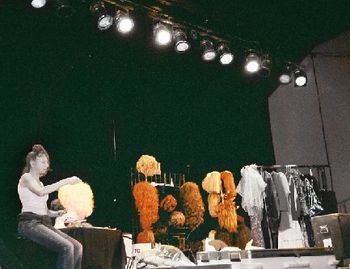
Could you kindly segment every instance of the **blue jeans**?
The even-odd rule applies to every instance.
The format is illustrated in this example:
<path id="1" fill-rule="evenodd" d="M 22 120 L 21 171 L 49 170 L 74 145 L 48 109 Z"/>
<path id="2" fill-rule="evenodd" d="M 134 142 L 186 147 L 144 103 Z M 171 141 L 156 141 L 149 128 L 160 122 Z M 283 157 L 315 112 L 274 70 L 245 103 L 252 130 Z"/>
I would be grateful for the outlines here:
<path id="1" fill-rule="evenodd" d="M 83 249 L 81 243 L 59 230 L 58 230 L 51 226 L 42 224 L 39 220 L 32 220 L 20 221 L 18 225 L 18 230 L 19 234 L 51 250 L 58 254 L 57 269 L 81 269 L 82 253 Z"/>

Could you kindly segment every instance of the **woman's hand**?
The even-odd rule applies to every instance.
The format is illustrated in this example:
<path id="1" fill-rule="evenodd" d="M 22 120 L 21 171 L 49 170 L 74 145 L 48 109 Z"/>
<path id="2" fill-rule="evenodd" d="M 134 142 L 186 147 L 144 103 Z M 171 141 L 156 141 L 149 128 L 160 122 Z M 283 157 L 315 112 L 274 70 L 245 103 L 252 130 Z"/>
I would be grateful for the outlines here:
<path id="1" fill-rule="evenodd" d="M 73 177 L 69 177 L 65 179 L 64 180 L 66 184 L 74 184 L 82 182 L 82 180 L 75 176 L 71 176 Z"/>

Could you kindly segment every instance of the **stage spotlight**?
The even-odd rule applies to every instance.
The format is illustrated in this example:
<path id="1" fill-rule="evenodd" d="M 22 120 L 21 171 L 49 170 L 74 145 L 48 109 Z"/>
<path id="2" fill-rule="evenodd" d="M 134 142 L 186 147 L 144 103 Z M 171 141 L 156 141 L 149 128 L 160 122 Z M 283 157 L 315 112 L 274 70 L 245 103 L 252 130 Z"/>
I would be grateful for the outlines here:
<path id="1" fill-rule="evenodd" d="M 167 26 L 163 23 L 160 22 L 156 24 L 154 28 L 154 36 L 156 44 L 160 45 L 161 46 L 165 46 L 169 44 L 172 40 L 172 32 L 171 28 Z"/>
<path id="2" fill-rule="evenodd" d="M 298 87 L 305 87 L 307 83 L 307 77 L 305 72 L 304 71 L 300 69 L 296 69 L 294 72 L 294 85 Z"/>
<path id="3" fill-rule="evenodd" d="M 116 30 L 121 33 L 123 34 L 127 34 L 131 32 L 134 28 L 134 20 L 126 13 L 120 10 L 119 9 L 116 13 L 115 19 L 116 23 Z"/>
<path id="4" fill-rule="evenodd" d="M 72 4 L 70 0 L 56 0 L 56 5 L 55 3 L 56 9 L 56 15 L 61 18 L 68 18 L 72 16 L 75 12 L 75 9 Z"/>
<path id="5" fill-rule="evenodd" d="M 222 65 L 227 65 L 233 62 L 234 56 L 231 52 L 229 48 L 224 44 L 220 44 L 217 50 L 219 55 L 219 60 Z"/>
<path id="6" fill-rule="evenodd" d="M 100 1 L 96 1 L 90 6 L 90 10 L 97 18 L 97 26 L 99 30 L 103 31 L 109 29 L 113 24 L 113 22 L 114 18 L 108 12 L 104 4 L 104 2 Z"/>
<path id="7" fill-rule="evenodd" d="M 188 41 L 187 42 L 187 37 L 185 32 L 183 30 L 179 29 L 175 29 L 173 35 L 175 43 L 175 51 L 181 53 L 186 52 L 190 47 L 190 45 Z"/>
<path id="8" fill-rule="evenodd" d="M 285 85 L 290 83 L 292 79 L 291 76 L 291 74 L 289 73 L 282 73 L 281 75 L 280 73 L 279 80 L 280 83 Z"/>
<path id="9" fill-rule="evenodd" d="M 255 73 L 260 70 L 261 65 L 261 61 L 259 56 L 254 53 L 249 53 L 247 57 L 246 56 L 245 65 L 245 70 L 249 73 Z"/>
<path id="10" fill-rule="evenodd" d="M 47 1 L 45 0 L 32 0 L 31 2 L 31 6 L 38 9 L 39 8 L 41 8 L 45 6 Z"/>
<path id="11" fill-rule="evenodd" d="M 202 55 L 202 59 L 206 61 L 211 61 L 215 59 L 216 57 L 216 52 L 214 48 L 214 46 L 212 42 L 208 40 L 203 40 L 202 39 L 201 44 L 203 51 Z"/>
<path id="12" fill-rule="evenodd" d="M 292 72 L 291 68 L 292 69 L 290 65 L 287 65 L 279 76 L 279 82 L 284 85 L 289 84 L 291 82 L 292 78 Z"/>

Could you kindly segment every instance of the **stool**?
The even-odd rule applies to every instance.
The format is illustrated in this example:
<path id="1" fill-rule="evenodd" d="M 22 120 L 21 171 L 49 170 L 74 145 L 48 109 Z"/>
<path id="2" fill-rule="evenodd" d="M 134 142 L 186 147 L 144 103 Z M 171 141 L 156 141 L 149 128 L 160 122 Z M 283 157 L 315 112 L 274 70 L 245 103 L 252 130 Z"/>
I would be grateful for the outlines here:
<path id="1" fill-rule="evenodd" d="M 57 255 L 51 251 L 19 235 L 17 235 L 15 239 L 15 246 L 14 248 L 15 254 L 26 269 L 42 269 L 55 268 L 56 261 L 57 259 Z"/>

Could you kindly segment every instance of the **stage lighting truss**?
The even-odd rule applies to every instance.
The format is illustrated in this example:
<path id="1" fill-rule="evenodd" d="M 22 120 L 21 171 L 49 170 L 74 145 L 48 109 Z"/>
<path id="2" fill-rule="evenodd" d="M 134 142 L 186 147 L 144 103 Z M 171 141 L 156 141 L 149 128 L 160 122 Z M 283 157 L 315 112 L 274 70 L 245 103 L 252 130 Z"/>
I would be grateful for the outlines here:
<path id="1" fill-rule="evenodd" d="M 220 33 L 216 32 L 204 25 L 200 25 L 192 23 L 163 12 L 161 8 L 143 3 L 139 3 L 132 0 L 100 0 L 91 4 L 90 9 L 97 18 L 98 25 L 98 29 L 103 30 L 109 29 L 114 23 L 116 31 L 125 34 L 129 33 L 133 30 L 135 23 L 131 16 L 129 11 L 133 11 L 133 16 L 137 12 L 143 14 L 147 14 L 147 18 L 153 21 L 153 36 L 155 43 L 160 47 L 166 47 L 173 44 L 174 50 L 178 53 L 182 53 L 186 52 L 196 45 L 200 47 L 201 51 L 201 58 L 207 62 L 213 62 L 217 59 L 221 65 L 229 65 L 235 62 L 235 66 L 242 63 L 244 71 L 248 74 L 260 77 L 267 77 L 271 74 L 272 64 L 272 60 L 271 56 L 261 49 L 257 41 L 246 40 L 240 37 Z M 293 69 L 280 75 L 278 79 L 281 84 L 289 84 L 295 77 L 295 86 L 301 87 L 306 85 L 307 81 L 305 71 Z M 113 6 L 116 11 L 114 16 L 110 15 L 106 6 Z M 45 0 L 32 0 L 35 1 L 47 1 Z"/>

